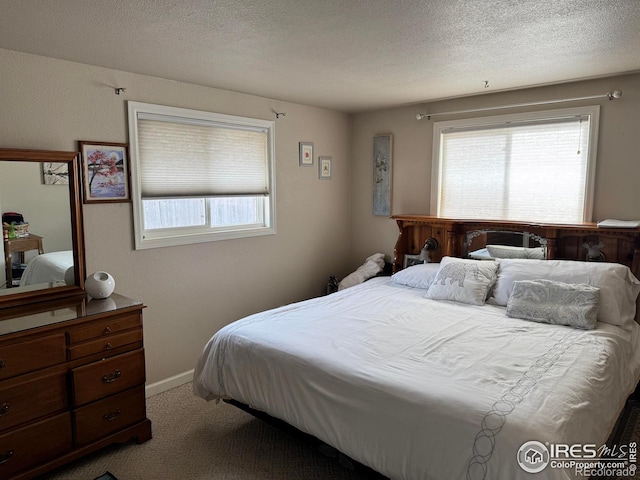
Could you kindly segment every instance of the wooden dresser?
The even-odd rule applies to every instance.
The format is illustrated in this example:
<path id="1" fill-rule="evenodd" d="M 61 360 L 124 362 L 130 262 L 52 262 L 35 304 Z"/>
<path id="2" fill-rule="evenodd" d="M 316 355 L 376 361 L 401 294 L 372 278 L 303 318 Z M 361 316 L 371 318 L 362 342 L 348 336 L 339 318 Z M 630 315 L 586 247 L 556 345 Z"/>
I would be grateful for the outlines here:
<path id="1" fill-rule="evenodd" d="M 106 299 L 97 300 L 86 297 L 37 303 L 0 310 L 0 479 L 25 479 L 34 477 L 110 444 L 135 439 L 139 444 L 151 439 L 151 422 L 146 418 L 145 397 L 145 361 L 143 345 L 142 303 L 115 294 Z"/>

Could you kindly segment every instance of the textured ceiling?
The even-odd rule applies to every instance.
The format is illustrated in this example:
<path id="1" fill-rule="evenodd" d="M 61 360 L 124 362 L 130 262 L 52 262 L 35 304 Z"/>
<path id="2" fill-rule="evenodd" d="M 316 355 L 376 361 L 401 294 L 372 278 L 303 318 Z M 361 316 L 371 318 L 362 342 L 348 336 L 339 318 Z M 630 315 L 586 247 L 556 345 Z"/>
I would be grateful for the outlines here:
<path id="1" fill-rule="evenodd" d="M 640 71 L 640 0 L 260 0 L 0 0 L 0 48 L 13 50 L 305 104 L 352 112 L 438 99 Z"/>

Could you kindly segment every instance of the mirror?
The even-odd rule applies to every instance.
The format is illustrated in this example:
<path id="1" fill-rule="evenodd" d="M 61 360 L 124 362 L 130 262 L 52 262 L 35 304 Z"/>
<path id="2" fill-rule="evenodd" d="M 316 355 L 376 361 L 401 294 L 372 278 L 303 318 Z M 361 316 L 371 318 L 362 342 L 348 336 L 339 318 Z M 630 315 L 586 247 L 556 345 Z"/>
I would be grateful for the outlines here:
<path id="1" fill-rule="evenodd" d="M 13 228 L 8 229 L 8 238 L 4 238 L 0 250 L 0 308 L 83 294 L 85 273 L 83 224 L 80 194 L 79 163 L 77 152 L 12 149 L 0 149 L 0 213 L 14 212 L 21 215 L 25 225 L 21 225 L 18 217 L 11 216 L 15 221 Z M 8 258 L 11 264 L 7 269 Z"/>
<path id="2" fill-rule="evenodd" d="M 498 258 L 543 259 L 547 258 L 547 239 L 532 233 L 520 231 L 496 230 L 476 230 L 466 233 L 463 249 L 463 257 L 481 260 L 490 260 Z"/>

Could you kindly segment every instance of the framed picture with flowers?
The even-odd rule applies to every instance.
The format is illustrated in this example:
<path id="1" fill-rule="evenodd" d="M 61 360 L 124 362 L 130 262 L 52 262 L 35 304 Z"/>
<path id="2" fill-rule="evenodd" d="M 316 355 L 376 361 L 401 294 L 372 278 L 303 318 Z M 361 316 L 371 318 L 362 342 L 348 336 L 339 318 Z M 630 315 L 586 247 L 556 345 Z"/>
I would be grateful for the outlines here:
<path id="1" fill-rule="evenodd" d="M 83 203 L 102 203 L 131 202 L 130 192 L 128 144 L 84 141 L 79 141 L 81 156 L 81 165 L 83 185 Z"/>

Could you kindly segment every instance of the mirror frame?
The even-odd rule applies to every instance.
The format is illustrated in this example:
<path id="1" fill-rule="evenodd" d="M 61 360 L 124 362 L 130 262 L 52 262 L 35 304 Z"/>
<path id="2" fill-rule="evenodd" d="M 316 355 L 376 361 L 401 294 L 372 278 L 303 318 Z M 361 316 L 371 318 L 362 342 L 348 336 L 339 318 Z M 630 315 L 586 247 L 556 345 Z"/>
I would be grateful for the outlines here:
<path id="1" fill-rule="evenodd" d="M 69 180 L 69 192 L 74 265 L 75 284 L 20 292 L 13 294 L 0 295 L 0 308 L 12 307 L 31 303 L 57 299 L 79 295 L 84 295 L 85 263 L 83 218 L 82 209 L 80 181 L 80 156 L 79 152 L 18 149 L 0 148 L 0 161 L 10 161 L 33 162 L 41 163 L 46 162 L 64 163 L 68 164 Z"/>

